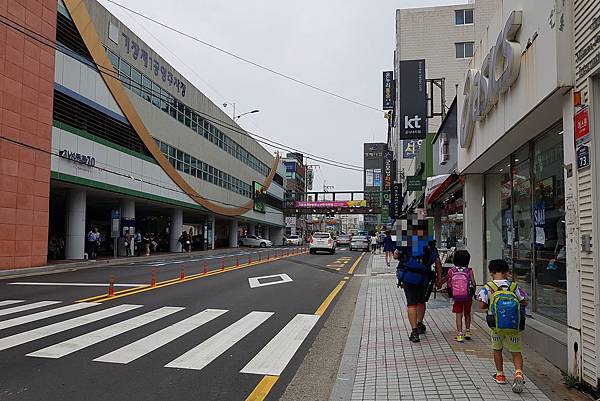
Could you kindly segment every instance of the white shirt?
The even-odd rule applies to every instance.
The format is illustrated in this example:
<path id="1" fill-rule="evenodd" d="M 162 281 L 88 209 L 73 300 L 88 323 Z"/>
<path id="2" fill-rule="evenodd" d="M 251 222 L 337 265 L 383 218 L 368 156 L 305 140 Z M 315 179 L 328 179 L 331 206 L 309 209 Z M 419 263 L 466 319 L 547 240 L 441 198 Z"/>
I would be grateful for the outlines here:
<path id="1" fill-rule="evenodd" d="M 488 305 L 490 297 L 490 293 L 488 289 L 484 286 L 479 292 L 477 296 L 478 300 Z M 518 301 L 523 301 L 527 297 L 527 293 L 521 288 L 517 285 L 515 291 Z M 503 279 L 501 280 L 492 280 L 498 287 L 509 287 L 512 281 Z"/>

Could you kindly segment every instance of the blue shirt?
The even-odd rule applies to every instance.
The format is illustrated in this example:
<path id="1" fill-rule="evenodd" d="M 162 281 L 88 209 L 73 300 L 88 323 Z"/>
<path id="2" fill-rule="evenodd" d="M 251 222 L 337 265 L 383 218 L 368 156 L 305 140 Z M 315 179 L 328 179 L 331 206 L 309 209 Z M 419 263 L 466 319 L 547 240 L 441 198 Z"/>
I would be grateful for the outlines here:
<path id="1" fill-rule="evenodd" d="M 392 236 L 386 236 L 383 241 L 384 249 L 384 251 L 389 252 L 387 251 L 391 252 L 394 251 L 395 247 L 395 245 L 391 237 Z"/>

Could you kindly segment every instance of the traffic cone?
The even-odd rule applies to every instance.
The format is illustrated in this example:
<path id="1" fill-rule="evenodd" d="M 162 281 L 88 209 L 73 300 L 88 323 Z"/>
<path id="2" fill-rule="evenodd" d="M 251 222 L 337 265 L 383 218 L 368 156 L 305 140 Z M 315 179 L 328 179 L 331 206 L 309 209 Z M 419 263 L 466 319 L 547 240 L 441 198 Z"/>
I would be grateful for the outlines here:
<path id="1" fill-rule="evenodd" d="M 150 286 L 153 287 L 155 287 L 156 284 L 155 271 L 156 270 L 152 269 L 151 274 L 151 282 Z"/>
<path id="2" fill-rule="evenodd" d="M 113 275 L 110 275 L 109 279 L 109 283 L 108 296 L 110 297 L 114 296 L 114 283 L 115 279 Z"/>
<path id="3" fill-rule="evenodd" d="M 221 271 L 223 271 L 225 267 L 225 263 L 223 258 L 221 261 Z"/>
<path id="4" fill-rule="evenodd" d="M 207 265 L 206 261 L 204 261 L 203 268 L 203 274 L 207 274 Z"/>
<path id="5" fill-rule="evenodd" d="M 185 278 L 185 267 L 182 267 L 180 271 L 180 275 L 179 279 L 182 280 Z"/>
<path id="6" fill-rule="evenodd" d="M 236 261 L 236 267 L 239 267 L 240 265 L 239 256 L 237 256 Z"/>

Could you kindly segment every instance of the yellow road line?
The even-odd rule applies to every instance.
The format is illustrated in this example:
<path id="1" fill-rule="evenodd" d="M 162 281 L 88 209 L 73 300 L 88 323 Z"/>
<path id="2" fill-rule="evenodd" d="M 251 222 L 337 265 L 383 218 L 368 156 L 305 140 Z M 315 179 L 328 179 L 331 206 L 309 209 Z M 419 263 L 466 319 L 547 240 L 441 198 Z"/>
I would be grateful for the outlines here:
<path id="1" fill-rule="evenodd" d="M 183 279 L 176 278 L 158 282 L 153 288 L 149 285 L 142 287 L 137 287 L 115 292 L 114 296 L 108 296 L 107 294 L 103 294 L 78 300 L 74 302 L 104 302 L 157 289 L 202 278 L 225 273 L 231 271 L 237 270 L 261 264 L 267 263 L 289 257 L 297 256 L 296 254 L 277 257 L 273 257 L 268 260 L 264 259 L 261 261 L 255 261 L 249 264 L 240 264 L 240 266 L 230 266 L 221 270 L 220 268 L 208 271 L 206 274 L 202 273 L 198 273 L 187 276 Z M 307 252 L 302 252 L 299 255 Z"/>
<path id="2" fill-rule="evenodd" d="M 364 257 L 365 253 L 364 251 L 354 263 L 351 267 L 348 272 L 348 274 L 352 275 L 362 259 Z"/>
<path id="3" fill-rule="evenodd" d="M 341 280 L 338 284 L 325 299 L 315 312 L 315 316 L 316 315 L 322 316 L 331 303 L 344 286 L 346 282 Z"/>
<path id="4" fill-rule="evenodd" d="M 263 377 L 263 378 L 246 399 L 246 401 L 263 401 L 267 396 L 272 388 L 278 380 L 279 376 L 273 376 L 267 375 Z"/>

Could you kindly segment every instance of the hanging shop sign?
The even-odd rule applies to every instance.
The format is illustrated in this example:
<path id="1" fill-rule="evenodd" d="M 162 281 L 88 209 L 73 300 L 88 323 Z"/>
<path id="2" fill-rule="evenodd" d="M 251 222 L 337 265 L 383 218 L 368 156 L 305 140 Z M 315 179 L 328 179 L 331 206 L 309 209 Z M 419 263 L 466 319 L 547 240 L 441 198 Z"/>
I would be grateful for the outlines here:
<path id="1" fill-rule="evenodd" d="M 95 165 L 95 158 L 91 156 L 85 155 L 75 152 L 70 151 L 66 149 L 59 151 L 59 157 L 67 159 L 75 162 L 81 164 L 92 167 L 96 166 Z"/>
<path id="2" fill-rule="evenodd" d="M 576 153 L 577 163 L 577 169 L 583 169 L 589 167 L 591 163 L 589 149 L 589 147 L 585 145 L 578 148 Z"/>
<path id="3" fill-rule="evenodd" d="M 393 71 L 383 71 L 383 110 L 392 110 L 394 107 L 394 86 Z"/>
<path id="4" fill-rule="evenodd" d="M 585 143 L 589 142 L 591 139 L 589 121 L 589 116 L 588 109 L 587 107 L 575 113 L 575 119 L 574 123 L 575 129 L 575 145 L 580 146 Z"/>
<path id="5" fill-rule="evenodd" d="M 512 11 L 502 31 L 498 36 L 495 44 L 484 59 L 479 70 L 471 68 L 467 71 L 463 91 L 464 96 L 460 126 L 460 148 L 469 148 L 474 131 L 476 122 L 484 120 L 498 102 L 501 94 L 505 93 L 512 86 L 519 76 L 522 56 L 522 45 L 515 39 L 522 25 L 522 11 Z"/>
<path id="6" fill-rule="evenodd" d="M 426 90 L 425 59 L 419 60 L 410 60 L 400 61 L 400 75 L 399 79 L 400 99 L 400 121 L 399 123 L 401 140 L 414 139 L 425 139 L 427 132 L 427 97 Z"/>
<path id="7" fill-rule="evenodd" d="M 401 183 L 393 183 L 392 187 L 390 205 L 389 210 L 389 214 L 392 219 L 396 219 L 400 218 L 400 216 L 402 209 L 402 187 Z"/>
<path id="8" fill-rule="evenodd" d="M 391 186 L 393 181 L 393 152 L 388 150 L 384 152 L 384 161 L 383 184 L 383 191 L 387 191 L 391 190 Z"/>
<path id="9" fill-rule="evenodd" d="M 406 179 L 407 191 L 422 191 L 426 183 L 425 179 L 424 181 L 421 176 L 408 176 Z"/>
<path id="10" fill-rule="evenodd" d="M 410 140 L 406 141 L 402 141 L 403 145 L 403 158 L 406 159 L 414 159 L 417 155 L 420 149 L 423 142 L 423 140 Z"/>
<path id="11" fill-rule="evenodd" d="M 298 208 L 346 208 L 367 207 L 367 200 L 355 200 L 353 201 L 314 201 L 310 202 L 306 201 L 299 201 L 295 202 L 295 207 Z"/>

